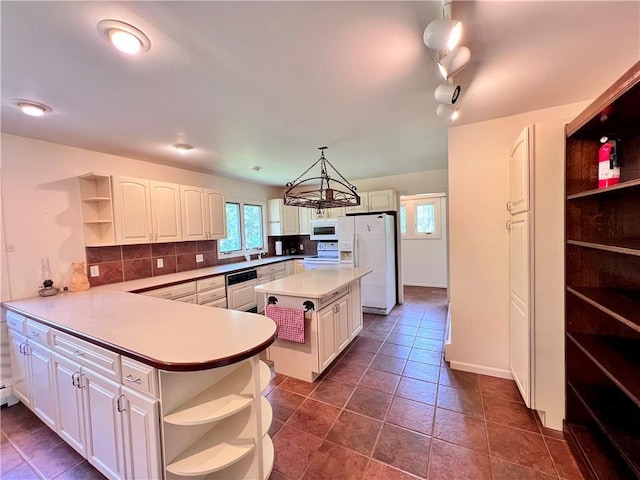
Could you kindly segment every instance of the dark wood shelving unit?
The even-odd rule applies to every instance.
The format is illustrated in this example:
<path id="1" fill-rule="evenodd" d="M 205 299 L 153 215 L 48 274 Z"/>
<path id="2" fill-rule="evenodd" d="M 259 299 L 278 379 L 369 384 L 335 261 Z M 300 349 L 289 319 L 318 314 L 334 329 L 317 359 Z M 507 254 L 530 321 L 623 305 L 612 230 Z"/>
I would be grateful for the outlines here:
<path id="1" fill-rule="evenodd" d="M 640 479 L 640 61 L 566 127 L 566 198 L 565 213 L 566 254 L 565 258 L 566 290 L 565 358 L 566 362 L 566 405 L 565 436 L 586 477 L 594 479 Z M 603 135 L 620 139 L 619 150 L 622 157 L 619 184 L 598 190 L 598 151 Z"/>

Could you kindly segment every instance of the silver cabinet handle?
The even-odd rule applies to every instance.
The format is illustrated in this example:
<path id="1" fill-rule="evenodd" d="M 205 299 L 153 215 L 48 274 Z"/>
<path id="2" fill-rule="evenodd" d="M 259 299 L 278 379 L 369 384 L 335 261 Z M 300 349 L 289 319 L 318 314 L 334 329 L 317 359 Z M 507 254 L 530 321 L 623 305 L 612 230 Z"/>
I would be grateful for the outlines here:
<path id="1" fill-rule="evenodd" d="M 116 403 L 117 409 L 118 412 L 122 412 L 126 411 L 126 408 L 123 407 L 121 402 L 124 400 L 124 394 L 121 394 L 118 398 Z"/>
<path id="2" fill-rule="evenodd" d="M 131 375 L 130 374 L 125 377 L 125 379 L 129 382 L 139 384 L 141 384 L 141 378 L 135 378 Z"/>
<path id="3" fill-rule="evenodd" d="M 30 332 L 28 334 L 29 337 L 38 337 L 40 336 L 40 332 L 34 331 Z"/>
<path id="4" fill-rule="evenodd" d="M 78 350 L 77 350 L 73 352 L 73 355 L 77 357 L 82 356 L 86 355 L 85 354 L 85 352 Z"/>

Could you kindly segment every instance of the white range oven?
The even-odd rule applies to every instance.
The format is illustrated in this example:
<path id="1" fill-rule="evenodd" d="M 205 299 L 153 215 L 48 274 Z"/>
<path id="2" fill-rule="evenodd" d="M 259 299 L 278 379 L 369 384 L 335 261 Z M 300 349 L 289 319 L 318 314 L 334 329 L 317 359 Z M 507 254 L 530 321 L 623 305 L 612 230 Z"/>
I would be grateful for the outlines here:
<path id="1" fill-rule="evenodd" d="M 339 266 L 339 259 L 338 242 L 319 242 L 317 248 L 319 253 L 315 256 L 307 257 L 303 259 L 305 270 L 309 270 L 322 267 Z"/>
<path id="2" fill-rule="evenodd" d="M 316 219 L 310 221 L 310 240 L 329 241 L 338 241 L 338 218 L 328 219 Z"/>

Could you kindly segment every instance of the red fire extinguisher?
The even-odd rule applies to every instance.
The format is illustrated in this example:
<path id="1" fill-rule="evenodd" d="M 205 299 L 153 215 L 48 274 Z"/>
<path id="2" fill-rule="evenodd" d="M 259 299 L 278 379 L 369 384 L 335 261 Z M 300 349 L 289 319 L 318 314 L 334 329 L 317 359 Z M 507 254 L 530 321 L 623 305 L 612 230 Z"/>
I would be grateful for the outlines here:
<path id="1" fill-rule="evenodd" d="M 603 144 L 599 149 L 598 182 L 598 188 L 605 188 L 619 183 L 620 179 L 620 173 L 618 143 L 616 140 L 609 140 L 608 137 L 604 137 L 600 140 Z"/>

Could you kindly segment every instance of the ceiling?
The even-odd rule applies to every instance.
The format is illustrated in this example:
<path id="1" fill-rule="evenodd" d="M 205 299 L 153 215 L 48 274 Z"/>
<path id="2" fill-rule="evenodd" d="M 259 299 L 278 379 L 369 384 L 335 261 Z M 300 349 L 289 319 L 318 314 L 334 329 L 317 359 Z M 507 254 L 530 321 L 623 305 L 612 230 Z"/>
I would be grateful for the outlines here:
<path id="1" fill-rule="evenodd" d="M 441 1 L 214 2 L 165 1 L 115 2 L 1 2 L 1 111 L 3 132 L 266 184 L 280 185 L 297 177 L 320 155 L 316 148 L 328 145 L 327 158 L 348 180 L 447 168 L 447 123 L 435 116 L 434 88 L 441 83 L 435 64 L 435 52 L 426 48 L 421 37 L 429 21 L 441 17 Z M 465 23 L 463 43 L 471 49 L 471 64 L 454 78 L 462 87 L 459 125 L 594 98 L 640 58 L 640 0 L 630 1 L 500 1 L 454 2 L 452 15 Z M 148 52 L 131 57 L 116 51 L 98 34 L 96 24 L 105 18 L 127 21 L 147 34 L 153 44 Z M 26 117 L 11 103 L 16 99 L 30 99 L 49 105 L 54 111 L 40 118 Z M 188 155 L 180 155 L 170 145 L 184 142 L 196 147 Z M 249 167 L 262 166 L 258 173 Z"/>

